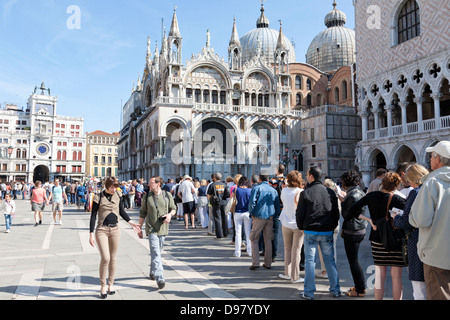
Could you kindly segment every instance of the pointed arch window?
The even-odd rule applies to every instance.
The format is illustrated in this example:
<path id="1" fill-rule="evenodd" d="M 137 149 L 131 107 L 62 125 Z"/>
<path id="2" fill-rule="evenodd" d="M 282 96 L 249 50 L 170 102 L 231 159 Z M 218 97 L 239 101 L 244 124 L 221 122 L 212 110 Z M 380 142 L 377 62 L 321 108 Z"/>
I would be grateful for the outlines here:
<path id="1" fill-rule="evenodd" d="M 400 44 L 416 37 L 420 35 L 420 12 L 418 4 L 415 0 L 408 0 L 403 6 L 400 12 L 397 23 L 398 23 L 398 44 Z"/>

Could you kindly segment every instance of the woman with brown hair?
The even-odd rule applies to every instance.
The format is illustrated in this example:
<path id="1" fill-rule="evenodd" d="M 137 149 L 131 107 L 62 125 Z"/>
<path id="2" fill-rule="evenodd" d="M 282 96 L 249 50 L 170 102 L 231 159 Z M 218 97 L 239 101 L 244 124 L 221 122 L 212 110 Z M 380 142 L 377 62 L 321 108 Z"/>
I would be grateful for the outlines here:
<path id="1" fill-rule="evenodd" d="M 399 196 L 393 193 L 401 183 L 401 177 L 396 173 L 388 171 L 382 180 L 380 191 L 374 191 L 367 194 L 361 199 L 350 207 L 348 216 L 369 221 L 372 227 L 369 238 L 372 245 L 372 253 L 375 266 L 375 300 L 383 300 L 386 275 L 386 267 L 391 266 L 392 288 L 393 296 L 394 300 L 401 300 L 402 296 L 402 267 L 406 266 L 403 261 L 401 247 L 394 250 L 385 248 L 382 242 L 381 237 L 374 222 L 385 218 L 388 210 L 394 208 L 403 209 L 405 204 L 405 200 Z M 371 218 L 366 217 L 360 213 L 361 209 L 367 204 Z M 390 214 L 389 214 L 389 222 L 393 221 Z"/>
<path id="2" fill-rule="evenodd" d="M 282 189 L 280 198 L 284 205 L 279 219 L 282 225 L 282 232 L 284 243 L 284 250 L 285 264 L 284 273 L 279 275 L 280 279 L 290 280 L 294 283 L 304 282 L 304 279 L 300 277 L 300 266 L 301 250 L 303 243 L 304 231 L 298 228 L 296 220 L 296 211 L 300 194 L 303 191 L 302 186 L 302 174 L 297 171 L 291 171 L 287 176 L 287 187 Z"/>
<path id="3" fill-rule="evenodd" d="M 118 225 L 118 217 L 120 216 L 131 225 L 136 233 L 140 232 L 139 225 L 132 222 L 124 209 L 123 197 L 121 191 L 117 190 L 119 183 L 114 177 L 106 178 L 105 185 L 105 190 L 95 196 L 93 200 L 92 212 L 90 222 L 90 235 L 89 242 L 93 248 L 96 241 L 101 256 L 101 260 L 99 270 L 101 289 L 100 298 L 105 299 L 109 293 L 111 295 L 115 293 L 113 287 L 116 268 L 116 256 L 119 244 L 120 236 L 120 229 Z M 108 272 L 108 291 L 106 278 Z"/>
<path id="4" fill-rule="evenodd" d="M 35 186 L 32 190 L 31 197 L 30 195 L 30 200 L 32 207 L 32 211 L 36 212 L 35 213 L 35 227 L 43 223 L 42 222 L 43 217 L 42 212 L 44 211 L 46 203 L 47 205 L 49 204 L 49 200 L 48 200 L 46 191 L 42 186 L 42 182 L 38 180 L 36 181 L 35 182 Z"/>

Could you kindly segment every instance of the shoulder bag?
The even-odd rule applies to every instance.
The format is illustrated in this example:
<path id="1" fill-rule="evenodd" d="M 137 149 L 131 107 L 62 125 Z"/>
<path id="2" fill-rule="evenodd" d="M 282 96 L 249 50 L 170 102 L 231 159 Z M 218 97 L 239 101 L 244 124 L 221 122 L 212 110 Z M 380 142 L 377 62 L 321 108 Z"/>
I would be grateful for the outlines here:
<path id="1" fill-rule="evenodd" d="M 382 242 L 385 249 L 389 251 L 402 251 L 402 239 L 397 237 L 392 224 L 392 220 L 389 214 L 389 208 L 393 195 L 391 194 L 388 201 L 385 217 L 377 220 L 375 223 Z"/>

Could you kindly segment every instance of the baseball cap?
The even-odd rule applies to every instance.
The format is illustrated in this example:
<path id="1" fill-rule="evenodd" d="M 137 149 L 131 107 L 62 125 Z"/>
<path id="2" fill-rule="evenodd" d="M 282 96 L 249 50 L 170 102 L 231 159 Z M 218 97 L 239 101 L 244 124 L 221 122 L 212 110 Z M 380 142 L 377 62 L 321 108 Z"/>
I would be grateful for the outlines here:
<path id="1" fill-rule="evenodd" d="M 450 158 L 450 141 L 441 141 L 433 147 L 426 148 L 426 152 L 430 153 L 433 152 L 445 158 Z"/>

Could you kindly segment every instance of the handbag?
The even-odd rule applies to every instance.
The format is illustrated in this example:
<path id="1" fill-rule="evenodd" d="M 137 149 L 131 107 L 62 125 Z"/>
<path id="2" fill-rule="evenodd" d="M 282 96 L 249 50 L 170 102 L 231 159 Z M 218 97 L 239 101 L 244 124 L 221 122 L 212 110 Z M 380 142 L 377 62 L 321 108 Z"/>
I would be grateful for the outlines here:
<path id="1" fill-rule="evenodd" d="M 375 223 L 380 236 L 382 242 L 385 249 L 389 251 L 402 251 L 402 239 L 396 236 L 389 213 L 389 206 L 393 196 L 392 193 L 389 198 L 385 217 L 377 220 Z"/>

